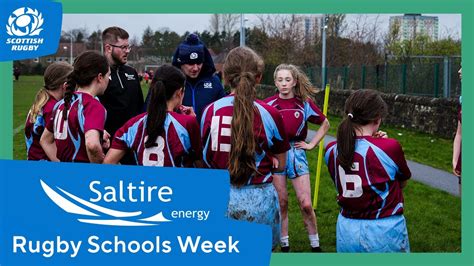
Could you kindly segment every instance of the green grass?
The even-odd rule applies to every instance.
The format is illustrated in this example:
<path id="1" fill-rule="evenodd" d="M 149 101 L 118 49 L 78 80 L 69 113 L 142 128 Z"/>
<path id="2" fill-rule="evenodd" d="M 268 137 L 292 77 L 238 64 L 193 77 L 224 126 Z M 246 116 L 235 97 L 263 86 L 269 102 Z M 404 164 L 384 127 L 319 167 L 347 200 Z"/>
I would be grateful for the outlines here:
<path id="1" fill-rule="evenodd" d="M 405 198 L 405 214 L 407 221 L 411 247 L 412 252 L 460 252 L 461 242 L 461 199 L 446 193 L 411 180 L 404 192 Z M 433 137 L 429 135 L 396 128 L 384 127 L 381 129 L 387 131 L 390 137 L 394 137 L 400 141 L 405 151 L 405 155 L 408 159 L 427 164 L 449 171 L 451 158 L 450 152 L 452 147 L 451 141 Z M 321 173 L 318 207 L 317 211 L 319 235 L 322 248 L 327 252 L 335 252 L 335 227 L 339 208 L 336 202 L 336 192 L 324 163 Z M 14 82 L 14 111 L 13 115 L 14 129 L 23 125 L 29 108 L 34 99 L 36 92 L 42 84 L 42 78 L 38 76 L 22 76 L 20 82 Z M 294 190 L 289 182 L 288 188 L 289 194 L 289 230 L 292 252 L 310 252 L 309 242 L 302 220 Z M 26 155 L 23 131 L 14 136 L 14 159 L 26 159 Z M 307 153 L 310 166 L 312 191 L 314 188 L 314 183 L 317 158 L 317 148 Z M 341 119 L 337 117 L 330 116 L 331 127 L 329 134 L 335 136 L 336 129 Z M 143 92 L 145 97 L 149 85 L 142 83 Z M 312 130 L 318 128 L 311 126 Z"/>
<path id="2" fill-rule="evenodd" d="M 407 160 L 410 160 L 449 172 L 452 172 L 452 154 L 453 140 L 443 138 L 428 134 L 402 128 L 384 125 L 383 121 L 380 130 L 386 131 L 389 137 L 398 140 L 403 148 Z M 336 136 L 337 128 L 342 119 L 340 117 L 329 115 L 329 119 L 331 126 L 327 135 Z M 319 127 L 309 124 L 309 128 L 315 130 Z"/>

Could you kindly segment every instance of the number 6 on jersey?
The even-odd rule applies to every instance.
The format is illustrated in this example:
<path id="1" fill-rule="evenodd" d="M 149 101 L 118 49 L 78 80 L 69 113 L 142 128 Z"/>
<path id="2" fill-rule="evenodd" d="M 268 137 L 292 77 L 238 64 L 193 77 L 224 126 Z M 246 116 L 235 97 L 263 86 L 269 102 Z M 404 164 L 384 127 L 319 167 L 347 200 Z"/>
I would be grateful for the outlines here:
<path id="1" fill-rule="evenodd" d="M 362 180 L 360 176 L 359 175 L 351 174 L 347 174 L 341 166 L 338 166 L 339 178 L 340 180 L 344 198 L 357 198 L 361 197 L 363 193 L 362 184 Z M 351 169 L 353 171 L 358 171 L 359 169 L 359 163 L 354 163 Z M 351 185 L 350 187 L 348 186 Z"/>

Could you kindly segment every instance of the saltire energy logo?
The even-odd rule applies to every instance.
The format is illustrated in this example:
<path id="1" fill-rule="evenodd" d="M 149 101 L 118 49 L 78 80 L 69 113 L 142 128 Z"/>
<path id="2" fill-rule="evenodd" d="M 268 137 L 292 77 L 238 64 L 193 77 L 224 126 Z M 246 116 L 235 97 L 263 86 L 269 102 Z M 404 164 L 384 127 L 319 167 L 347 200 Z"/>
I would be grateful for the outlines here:
<path id="1" fill-rule="evenodd" d="M 0 48 L 2 52 L 0 55 L 0 61 L 16 60 L 21 59 L 34 58 L 55 53 L 58 47 L 61 30 L 62 16 L 62 7 L 60 3 L 45 1 L 39 1 L 33 2 L 32 1 L 10 1 L 2 4 L 2 8 L 0 12 L 0 25 L 2 30 L 0 32 Z"/>
<path id="2" fill-rule="evenodd" d="M 269 265 L 272 245 L 271 229 L 267 225 L 237 221 L 226 217 L 230 184 L 228 171 L 219 170 L 157 167 L 105 165 L 0 160 L 2 175 L 0 182 L 0 265 L 31 265 L 40 266 L 73 264 L 78 266 L 101 265 L 127 266 L 132 265 L 214 265 L 238 266 L 249 264 L 259 266 Z"/>
<path id="3" fill-rule="evenodd" d="M 139 219 L 138 217 L 142 215 L 142 211 L 136 211 L 128 212 L 111 209 L 103 207 L 81 198 L 57 186 L 58 191 L 56 191 L 49 186 L 42 180 L 40 180 L 42 188 L 48 197 L 57 205 L 65 211 L 72 214 L 77 214 L 91 218 L 82 219 L 78 219 L 80 222 L 100 225 L 123 226 L 152 226 L 157 225 L 161 222 L 170 222 L 172 221 L 164 217 L 162 212 L 159 212 L 149 217 Z M 170 187 L 165 187 L 160 190 L 166 189 L 166 191 L 170 192 Z M 63 197 L 59 192 L 59 191 L 65 195 Z M 170 199 L 165 199 L 165 201 L 170 201 Z M 92 181 L 91 186 L 95 183 Z"/>

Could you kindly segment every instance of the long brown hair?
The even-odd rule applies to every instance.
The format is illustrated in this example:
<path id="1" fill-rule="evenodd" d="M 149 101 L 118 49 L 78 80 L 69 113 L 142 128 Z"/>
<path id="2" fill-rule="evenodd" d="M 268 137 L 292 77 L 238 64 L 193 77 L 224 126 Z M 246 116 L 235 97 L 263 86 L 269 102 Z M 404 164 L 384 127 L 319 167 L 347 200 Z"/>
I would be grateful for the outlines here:
<path id="1" fill-rule="evenodd" d="M 106 75 L 109 69 L 109 65 L 106 57 L 102 55 L 95 51 L 85 51 L 78 56 L 74 61 L 73 65 L 74 69 L 68 77 L 66 89 L 64 97 L 64 106 L 63 119 L 67 121 L 67 114 L 76 86 L 86 86 L 90 85 L 93 81 L 99 74 Z"/>
<path id="2" fill-rule="evenodd" d="M 274 72 L 274 79 L 276 82 L 278 71 L 283 70 L 288 70 L 291 74 L 296 83 L 294 90 L 295 96 L 299 98 L 304 101 L 308 99 L 318 91 L 311 83 L 309 79 L 305 73 L 301 69 L 294 65 L 290 64 L 281 64 L 277 66 Z"/>
<path id="3" fill-rule="evenodd" d="M 164 131 L 164 124 L 166 117 L 167 103 L 173 96 L 176 91 L 181 88 L 184 88 L 185 76 L 179 69 L 169 64 L 165 64 L 157 69 L 150 88 L 151 91 L 150 102 L 147 109 L 148 117 L 147 115 L 146 127 L 148 135 L 148 139 L 145 143 L 145 148 L 156 146 L 156 140 Z"/>
<path id="4" fill-rule="evenodd" d="M 255 160 L 256 141 L 254 135 L 254 117 L 255 113 L 254 101 L 256 97 L 256 92 L 255 88 L 257 81 L 262 75 L 263 63 L 262 58 L 249 48 L 245 47 L 238 47 L 231 50 L 227 56 L 223 67 L 224 79 L 226 83 L 235 91 L 231 129 L 231 149 L 229 159 L 229 170 L 232 184 L 236 186 L 241 186 L 246 184 L 251 176 L 257 172 Z"/>
<path id="5" fill-rule="evenodd" d="M 29 120 L 30 123 L 34 123 L 37 117 L 43 108 L 48 101 L 50 97 L 49 93 L 46 91 L 54 91 L 58 89 L 66 82 L 69 75 L 73 70 L 73 68 L 70 64 L 63 62 L 54 62 L 46 68 L 44 75 L 44 86 L 36 93 L 35 100 L 30 109 L 29 112 L 30 115 Z"/>
<path id="6" fill-rule="evenodd" d="M 349 96 L 345 103 L 345 112 L 346 116 L 338 127 L 337 136 L 337 149 L 338 153 L 337 158 L 340 164 L 345 170 L 349 170 L 352 166 L 355 148 L 356 129 L 361 126 L 363 126 L 376 121 L 386 116 L 387 112 L 387 106 L 385 102 L 377 91 L 368 89 L 361 90 L 357 90 Z"/>

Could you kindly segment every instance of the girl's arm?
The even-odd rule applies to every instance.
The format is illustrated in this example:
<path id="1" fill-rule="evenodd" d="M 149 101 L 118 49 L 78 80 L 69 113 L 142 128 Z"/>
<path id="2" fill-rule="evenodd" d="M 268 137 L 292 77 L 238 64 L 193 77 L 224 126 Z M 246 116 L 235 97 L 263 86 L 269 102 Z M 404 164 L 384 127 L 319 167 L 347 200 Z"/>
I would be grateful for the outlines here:
<path id="1" fill-rule="evenodd" d="M 307 143 L 304 141 L 300 141 L 295 143 L 295 147 L 298 148 L 306 150 L 312 150 L 321 140 L 326 134 L 330 126 L 328 119 L 326 118 L 323 122 L 313 138 L 310 142 L 311 143 Z"/>
<path id="2" fill-rule="evenodd" d="M 93 163 L 102 163 L 104 159 L 105 155 L 103 151 L 102 146 L 100 140 L 100 135 L 98 130 L 93 129 L 89 130 L 85 133 L 85 142 L 87 154 L 90 162 Z"/>
<path id="3" fill-rule="evenodd" d="M 111 148 L 107 153 L 103 162 L 105 164 L 118 164 L 121 159 L 125 156 L 126 152 L 126 151 L 113 148 Z"/>
<path id="4" fill-rule="evenodd" d="M 56 147 L 53 133 L 51 132 L 46 128 L 45 128 L 42 135 L 40 140 L 40 144 L 43 150 L 44 150 L 50 161 L 57 162 L 59 162 L 59 159 L 57 157 L 57 147 Z"/>
<path id="5" fill-rule="evenodd" d="M 283 153 L 275 154 L 271 155 L 273 156 L 272 159 L 276 159 L 278 161 L 276 165 L 275 164 L 275 160 L 273 163 L 273 167 L 274 167 L 272 172 L 275 173 L 283 172 L 286 168 L 286 160 L 287 153 L 285 152 Z"/>
<path id="6" fill-rule="evenodd" d="M 453 172 L 456 176 L 460 176 L 461 173 L 460 172 L 456 170 L 456 167 L 459 159 L 460 160 L 461 159 L 459 155 L 460 155 L 461 147 L 462 132 L 461 128 L 461 124 L 458 120 L 458 124 L 456 133 L 453 144 L 453 155 L 452 160 Z"/>

